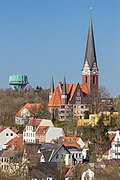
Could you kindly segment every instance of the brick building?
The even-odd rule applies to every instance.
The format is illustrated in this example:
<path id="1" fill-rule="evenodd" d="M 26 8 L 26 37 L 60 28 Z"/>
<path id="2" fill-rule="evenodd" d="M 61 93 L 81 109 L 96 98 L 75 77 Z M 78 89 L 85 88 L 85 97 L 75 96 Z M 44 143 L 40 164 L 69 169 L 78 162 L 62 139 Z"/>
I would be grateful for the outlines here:
<path id="1" fill-rule="evenodd" d="M 71 116 L 71 112 L 79 118 L 80 118 L 84 111 L 88 110 L 89 98 L 88 98 L 91 93 L 97 91 L 98 89 L 98 67 L 96 57 L 95 45 L 94 40 L 93 28 L 92 23 L 92 19 L 90 19 L 90 23 L 88 32 L 88 36 L 87 40 L 85 56 L 82 71 L 82 84 L 68 84 L 66 83 L 66 79 L 64 76 L 64 80 L 62 84 L 61 80 L 59 83 L 58 81 L 58 85 L 55 89 L 54 86 L 54 82 L 53 78 L 50 86 L 50 90 L 48 107 L 51 114 L 51 118 L 60 119 L 62 120 L 66 118 Z M 77 108 L 77 112 L 76 110 Z"/>

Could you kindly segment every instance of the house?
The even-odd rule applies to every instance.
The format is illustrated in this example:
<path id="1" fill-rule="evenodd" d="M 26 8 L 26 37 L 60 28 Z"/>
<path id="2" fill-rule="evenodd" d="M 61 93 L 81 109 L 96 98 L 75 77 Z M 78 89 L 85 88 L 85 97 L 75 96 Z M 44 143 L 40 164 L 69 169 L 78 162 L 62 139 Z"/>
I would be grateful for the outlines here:
<path id="1" fill-rule="evenodd" d="M 46 135 L 45 142 L 51 142 L 52 139 L 56 139 L 60 137 L 64 137 L 65 136 L 64 132 L 62 128 L 54 127 L 49 127 L 48 132 L 47 130 Z"/>
<path id="2" fill-rule="evenodd" d="M 98 89 L 98 81 L 99 77 L 98 72 L 99 71 L 98 68 L 96 55 L 94 38 L 92 22 L 92 20 L 91 18 L 89 28 L 87 41 L 86 48 L 85 56 L 82 71 L 82 84 L 78 83 L 77 84 L 71 83 L 73 84 L 68 84 L 66 83 L 66 79 L 64 76 L 64 80 L 63 82 L 59 81 L 58 84 L 58 85 L 55 89 L 54 86 L 54 82 L 53 78 L 50 86 L 50 90 L 49 99 L 48 108 L 51 114 L 51 118 L 55 119 L 64 120 L 67 118 L 69 118 L 76 110 L 74 109 L 79 109 L 79 111 L 77 111 L 75 115 L 79 118 L 80 118 L 81 114 L 81 107 L 85 105 L 89 105 L 90 104 L 89 97 L 90 94 L 97 91 Z"/>
<path id="3" fill-rule="evenodd" d="M 15 118 L 15 123 L 21 125 L 23 124 L 24 125 L 30 120 L 28 119 L 33 119 L 37 116 L 39 115 L 43 108 L 43 106 L 39 103 L 28 103 L 26 104 L 16 113 Z"/>
<path id="4" fill-rule="evenodd" d="M 37 130 L 35 134 L 37 135 L 35 135 L 36 137 L 36 142 L 38 143 L 47 142 L 51 142 L 51 141 L 53 138 L 56 139 L 65 135 L 63 129 L 62 128 L 54 127 L 44 126 L 40 126 Z"/>
<path id="5" fill-rule="evenodd" d="M 14 151 L 9 149 L 10 150 L 4 150 L 2 154 L 0 156 L 0 167 L 1 171 L 8 172 L 6 173 L 14 174 L 15 171 L 19 168 L 19 164 L 20 160 L 18 157 L 19 157 L 19 153 L 18 151 Z"/>
<path id="6" fill-rule="evenodd" d="M 22 149 L 24 145 L 23 136 L 22 134 L 18 134 L 19 136 L 20 137 L 16 137 L 11 140 L 7 143 L 5 144 L 7 149 L 15 150 L 16 149 Z"/>
<path id="7" fill-rule="evenodd" d="M 103 154 L 103 159 L 108 159 L 106 160 L 113 159 L 120 159 L 120 132 L 118 129 L 117 131 L 109 132 L 109 138 L 111 143 L 110 148 L 108 151 Z"/>
<path id="8" fill-rule="evenodd" d="M 30 120 L 26 126 L 23 132 L 23 140 L 26 142 L 39 143 L 46 142 L 50 142 L 53 138 L 57 138 L 61 136 L 64 136 L 64 133 L 62 128 L 53 127 L 53 124 L 51 120 L 41 119 L 33 119 L 35 120 Z"/>
<path id="9" fill-rule="evenodd" d="M 6 149 L 7 145 L 6 145 L 8 142 L 16 137 L 19 137 L 18 132 L 20 132 L 12 127 L 2 127 L 0 130 L 0 144 L 2 149 Z"/>
<path id="10" fill-rule="evenodd" d="M 88 180 L 86 179 L 93 180 L 94 179 L 94 175 L 95 173 L 90 169 L 86 169 L 88 170 L 84 171 L 81 177 L 81 180 L 86 180 L 84 179 Z"/>
<path id="11" fill-rule="evenodd" d="M 70 152 L 64 145 L 48 143 L 45 143 L 41 145 L 40 150 L 40 151 L 43 155 L 42 159 L 41 159 L 43 163 L 43 158 L 44 157 L 44 161 L 47 162 L 57 162 L 55 163 L 61 162 L 62 159 L 65 163 L 65 165 L 68 165 L 75 164 L 75 159 Z"/>
<path id="12" fill-rule="evenodd" d="M 94 126 L 96 125 L 101 115 L 102 115 L 102 116 L 104 119 L 104 123 L 106 126 L 110 124 L 111 122 L 116 123 L 118 118 L 118 112 L 116 111 L 111 111 L 113 112 L 107 111 L 102 111 L 104 112 L 100 112 L 97 114 L 89 114 L 89 118 L 88 119 L 84 119 L 84 116 L 80 116 L 83 118 L 79 119 L 78 118 L 77 125 L 78 126 L 85 126 L 89 125 Z"/>
<path id="13" fill-rule="evenodd" d="M 77 137 L 61 137 L 53 141 L 59 144 L 63 144 L 71 153 L 76 160 L 76 163 L 83 162 L 87 157 L 88 146 L 83 142 L 81 138 Z"/>
<path id="14" fill-rule="evenodd" d="M 33 148 L 36 152 L 35 155 L 37 152 L 40 156 L 39 162 L 48 163 L 48 162 L 51 163 L 58 163 L 62 161 L 67 165 L 75 164 L 76 160 L 67 148 L 63 145 L 62 145 L 55 143 L 47 143 L 37 144 L 33 144 L 25 143 L 25 150 L 27 154 L 33 150 Z"/>
<path id="15" fill-rule="evenodd" d="M 67 172 L 65 176 L 65 180 L 79 179 L 82 180 L 94 180 L 95 175 L 94 171 L 94 167 L 92 166 L 90 165 L 92 164 L 79 164 L 76 166 L 77 165 L 70 166 L 68 171 Z"/>

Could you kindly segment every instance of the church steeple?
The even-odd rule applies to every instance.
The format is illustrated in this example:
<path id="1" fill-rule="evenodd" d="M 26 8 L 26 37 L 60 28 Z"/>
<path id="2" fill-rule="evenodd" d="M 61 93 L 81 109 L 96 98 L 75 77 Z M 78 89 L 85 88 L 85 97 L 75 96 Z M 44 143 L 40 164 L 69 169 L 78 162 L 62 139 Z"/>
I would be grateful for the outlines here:
<path id="1" fill-rule="evenodd" d="M 66 95 L 67 94 L 66 89 L 66 78 L 64 77 L 63 87 L 62 92 L 63 95 Z"/>
<path id="2" fill-rule="evenodd" d="M 50 100 L 54 92 L 54 81 L 52 76 L 52 81 L 50 85 L 50 91 L 49 98 Z"/>
<path id="3" fill-rule="evenodd" d="M 87 43 L 86 47 L 85 60 L 86 61 L 87 60 L 89 64 L 90 70 L 92 68 L 94 60 L 97 64 L 96 59 L 96 53 L 95 49 L 94 36 L 93 32 L 92 19 L 90 19 L 90 23 L 88 33 Z"/>
<path id="4" fill-rule="evenodd" d="M 50 87 L 50 94 L 53 94 L 54 90 L 54 81 L 52 76 L 52 81 Z"/>
<path id="5" fill-rule="evenodd" d="M 96 57 L 95 45 L 94 40 L 94 36 L 92 23 L 92 19 L 91 17 L 90 22 L 88 33 L 87 42 L 85 56 L 82 72 L 82 83 L 87 85 L 88 88 L 90 93 L 97 90 L 98 88 L 98 69 Z"/>
<path id="6" fill-rule="evenodd" d="M 64 75 L 64 80 L 62 88 L 61 101 L 61 103 L 62 105 L 67 104 L 67 96 L 66 83 L 66 79 Z"/>

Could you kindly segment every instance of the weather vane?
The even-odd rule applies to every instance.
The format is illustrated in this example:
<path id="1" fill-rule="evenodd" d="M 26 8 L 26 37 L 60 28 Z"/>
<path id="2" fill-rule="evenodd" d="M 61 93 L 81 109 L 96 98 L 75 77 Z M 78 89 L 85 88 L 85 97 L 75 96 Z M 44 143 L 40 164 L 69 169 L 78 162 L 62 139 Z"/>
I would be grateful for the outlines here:
<path id="1" fill-rule="evenodd" d="M 91 5 L 90 8 L 90 13 L 92 17 L 92 11 L 93 9 Z"/>

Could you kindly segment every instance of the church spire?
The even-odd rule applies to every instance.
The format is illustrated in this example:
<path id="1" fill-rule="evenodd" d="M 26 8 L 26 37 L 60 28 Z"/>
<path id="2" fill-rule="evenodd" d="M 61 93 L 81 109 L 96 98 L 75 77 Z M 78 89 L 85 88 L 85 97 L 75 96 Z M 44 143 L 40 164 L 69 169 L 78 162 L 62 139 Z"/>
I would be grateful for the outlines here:
<path id="1" fill-rule="evenodd" d="M 49 101 L 51 99 L 54 92 L 54 81 L 52 76 L 52 81 L 50 85 L 50 90 L 49 97 Z"/>
<path id="2" fill-rule="evenodd" d="M 50 94 L 53 94 L 54 92 L 54 81 L 52 76 L 52 81 L 50 85 Z"/>
<path id="3" fill-rule="evenodd" d="M 67 94 L 66 89 L 66 79 L 64 75 L 64 78 L 63 87 L 62 94 L 66 95 Z"/>
<path id="4" fill-rule="evenodd" d="M 96 53 L 95 49 L 94 36 L 92 22 L 92 17 L 90 20 L 89 30 L 88 31 L 88 35 L 86 49 L 85 57 L 84 62 L 85 63 L 87 59 L 90 69 L 91 69 L 93 65 L 93 62 L 96 62 L 97 64 L 96 57 Z"/>
<path id="5" fill-rule="evenodd" d="M 64 75 L 64 81 L 62 87 L 61 101 L 62 106 L 63 105 L 67 104 L 67 96 L 66 83 L 66 79 Z"/>
<path id="6" fill-rule="evenodd" d="M 91 17 L 90 22 L 88 33 L 86 48 L 85 56 L 82 72 L 82 82 L 84 85 L 85 83 L 88 88 L 89 92 L 89 93 L 94 92 L 98 90 L 98 69 L 96 57 L 95 45 L 94 40 L 94 36 L 92 23 L 92 19 Z"/>

